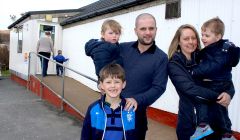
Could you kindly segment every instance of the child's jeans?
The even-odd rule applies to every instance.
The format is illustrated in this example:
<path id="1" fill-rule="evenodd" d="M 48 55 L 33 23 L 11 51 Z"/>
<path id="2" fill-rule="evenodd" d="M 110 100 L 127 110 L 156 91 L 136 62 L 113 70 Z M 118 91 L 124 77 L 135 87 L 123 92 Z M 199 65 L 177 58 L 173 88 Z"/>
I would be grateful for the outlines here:
<path id="1" fill-rule="evenodd" d="M 56 67 L 57 76 L 58 75 L 63 75 L 63 67 L 57 64 Z"/>

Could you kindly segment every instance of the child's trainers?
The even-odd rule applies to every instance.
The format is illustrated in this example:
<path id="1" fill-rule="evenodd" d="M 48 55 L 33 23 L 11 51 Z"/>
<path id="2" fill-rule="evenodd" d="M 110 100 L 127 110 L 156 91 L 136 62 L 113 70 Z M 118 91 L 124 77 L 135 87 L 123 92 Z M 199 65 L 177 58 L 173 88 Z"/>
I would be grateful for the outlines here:
<path id="1" fill-rule="evenodd" d="M 225 133 L 222 138 L 222 140 L 238 140 L 230 133 Z"/>
<path id="2" fill-rule="evenodd" d="M 232 136 L 230 137 L 223 137 L 222 140 L 238 140 L 234 137 Z"/>
<path id="3" fill-rule="evenodd" d="M 223 140 L 236 140 L 236 138 L 230 133 L 224 133 L 222 139 Z"/>
<path id="4" fill-rule="evenodd" d="M 198 140 L 213 133 L 213 131 L 209 125 L 205 125 L 207 126 L 201 127 L 197 126 L 195 133 L 191 136 L 190 140 Z"/>

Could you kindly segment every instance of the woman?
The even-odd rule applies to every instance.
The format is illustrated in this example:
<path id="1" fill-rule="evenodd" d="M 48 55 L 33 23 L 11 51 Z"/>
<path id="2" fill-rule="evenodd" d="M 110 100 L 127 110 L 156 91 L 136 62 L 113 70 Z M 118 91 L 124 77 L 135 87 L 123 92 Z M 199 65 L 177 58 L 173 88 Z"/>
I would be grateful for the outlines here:
<path id="1" fill-rule="evenodd" d="M 193 52 L 196 52 L 200 50 L 200 40 L 197 32 L 195 28 L 190 25 L 186 24 L 181 26 L 180 26 L 176 32 L 174 37 L 170 45 L 168 53 L 169 57 L 169 61 L 168 68 L 169 76 L 176 89 L 177 92 L 180 98 L 179 103 L 178 120 L 177 127 L 176 132 L 177 130 L 177 136 L 179 140 L 189 140 L 193 134 L 195 130 L 196 126 L 196 121 L 197 121 L 194 109 L 196 99 L 201 99 L 201 98 L 212 101 L 216 101 L 219 96 L 227 96 L 225 92 L 221 94 L 215 92 L 197 85 L 189 73 L 187 68 L 190 66 L 195 65 L 194 60 L 195 56 Z M 216 103 L 215 102 L 209 112 L 213 111 L 215 114 L 217 111 L 217 106 L 227 103 L 229 104 L 231 102 L 223 98 L 219 102 L 219 104 Z M 211 140 L 215 139 L 217 140 L 219 136 L 214 136 L 208 139 L 212 139 Z M 214 115 L 209 115 L 210 119 Z M 217 124 L 213 122 L 211 126 Z M 212 128 L 217 128 L 213 126 Z"/>
<path id="2" fill-rule="evenodd" d="M 51 38 L 51 33 L 47 31 L 45 32 L 45 36 L 40 38 L 38 41 L 37 46 L 37 50 L 38 54 L 42 55 L 41 56 L 40 58 L 42 69 L 42 75 L 43 77 L 47 76 L 47 72 L 49 59 L 43 58 L 42 56 L 49 58 L 50 58 L 51 54 L 52 51 L 54 57 L 54 53 L 53 42 Z"/>

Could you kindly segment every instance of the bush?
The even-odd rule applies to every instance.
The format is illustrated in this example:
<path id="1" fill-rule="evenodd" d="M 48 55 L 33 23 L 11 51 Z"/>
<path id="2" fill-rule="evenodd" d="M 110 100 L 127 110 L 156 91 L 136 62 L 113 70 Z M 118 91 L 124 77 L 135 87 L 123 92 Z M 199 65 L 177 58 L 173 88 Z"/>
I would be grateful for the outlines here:
<path id="1" fill-rule="evenodd" d="M 1 68 L 0 69 L 1 69 L 4 70 L 2 69 L 8 70 L 9 68 L 9 51 L 7 45 L 3 46 L 2 44 L 0 47 L 0 64 Z"/>
<path id="2" fill-rule="evenodd" d="M 2 76 L 6 77 L 10 76 L 10 71 L 8 70 L 3 70 L 1 73 Z"/>

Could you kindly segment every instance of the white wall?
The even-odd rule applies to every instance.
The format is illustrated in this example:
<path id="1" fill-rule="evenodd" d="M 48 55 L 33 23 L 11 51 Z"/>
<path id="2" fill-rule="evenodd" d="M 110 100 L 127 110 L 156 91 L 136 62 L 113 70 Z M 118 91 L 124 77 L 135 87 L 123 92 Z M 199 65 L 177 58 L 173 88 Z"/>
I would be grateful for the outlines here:
<path id="1" fill-rule="evenodd" d="M 17 53 L 18 43 L 18 33 L 14 30 L 13 29 L 10 33 L 10 54 L 9 67 L 10 69 L 15 71 L 25 78 L 27 77 L 28 67 L 28 61 L 24 61 L 24 54 L 29 52 L 31 50 L 32 42 L 33 40 L 34 42 L 34 38 L 32 39 L 28 39 L 33 35 L 33 31 L 32 28 L 33 22 L 31 21 L 27 21 L 23 26 L 22 32 L 23 36 L 23 42 L 22 49 L 22 53 Z M 28 47 L 25 47 L 26 46 Z"/>
<path id="2" fill-rule="evenodd" d="M 157 46 L 167 53 L 170 42 L 179 26 L 186 23 L 194 25 L 200 33 L 200 28 L 203 22 L 213 17 L 219 16 L 225 23 L 226 28 L 226 32 L 224 37 L 229 39 L 235 43 L 236 45 L 240 46 L 240 41 L 239 39 L 240 27 L 236 25 L 240 25 L 240 16 L 238 16 L 237 9 L 240 4 L 240 1 L 236 0 L 230 0 L 232 1 L 224 0 L 182 0 L 182 7 L 181 18 L 168 20 L 165 20 L 165 4 L 125 14 L 117 16 L 110 18 L 116 20 L 122 25 L 123 29 L 123 33 L 119 42 L 132 41 L 137 39 L 134 33 L 134 26 L 135 18 L 138 14 L 147 12 L 152 14 L 156 17 L 158 30 L 156 38 L 156 42 Z M 100 30 L 102 22 L 107 19 L 104 19 L 90 23 L 84 24 L 69 28 L 63 29 L 63 54 L 70 58 L 68 66 L 80 72 L 96 79 L 94 66 L 91 58 L 86 56 L 84 49 L 84 45 L 89 39 L 94 38 L 100 38 Z M 236 91 L 235 97 L 233 99 L 229 108 L 229 112 L 233 125 L 233 129 L 236 131 L 240 131 L 240 112 L 240 107 L 237 101 L 240 101 L 240 84 L 238 84 L 240 75 L 240 64 L 237 67 L 233 69 L 233 80 L 235 85 Z M 153 107 L 168 111 L 173 113 L 177 113 L 178 109 L 178 102 L 179 98 L 170 80 L 169 79 L 166 92 L 151 106 Z M 88 86 L 96 90 L 96 84 L 87 80 L 84 78 L 76 76 L 77 75 L 72 72 L 67 73 L 72 77 L 84 83 Z"/>

